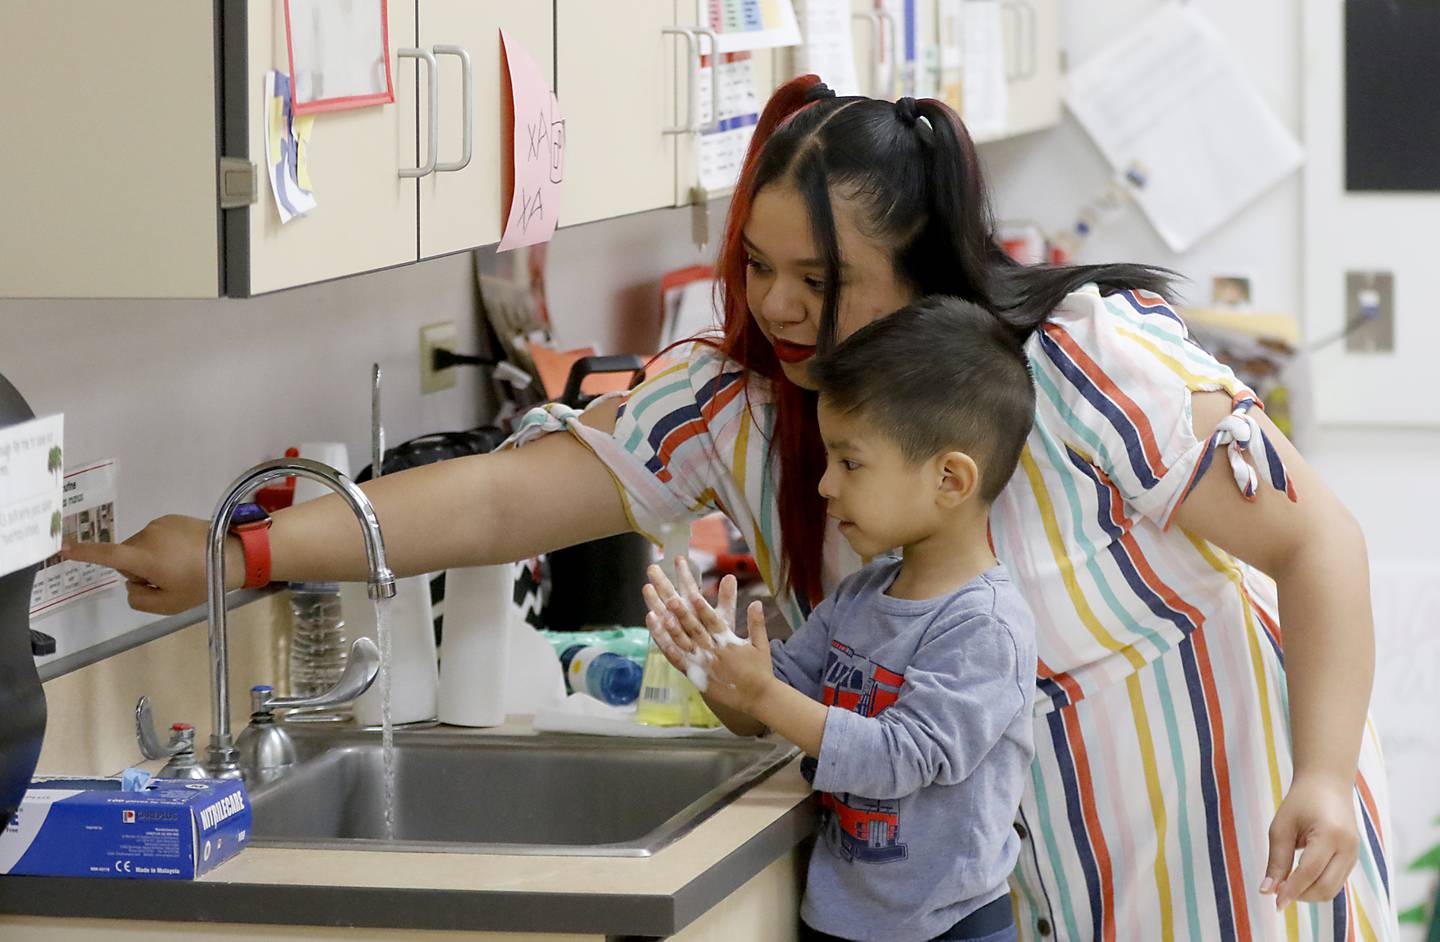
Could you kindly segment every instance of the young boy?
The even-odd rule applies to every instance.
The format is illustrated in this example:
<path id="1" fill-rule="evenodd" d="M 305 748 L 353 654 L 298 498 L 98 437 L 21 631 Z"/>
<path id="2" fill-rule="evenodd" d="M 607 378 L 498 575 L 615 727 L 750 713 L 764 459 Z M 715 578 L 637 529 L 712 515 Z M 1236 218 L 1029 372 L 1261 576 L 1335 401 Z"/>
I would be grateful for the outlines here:
<path id="1" fill-rule="evenodd" d="M 1020 851 L 1013 825 L 1033 755 L 1031 708 L 1036 662 L 1032 616 L 989 547 L 988 509 L 1014 471 L 1032 423 L 1035 391 L 1022 349 L 998 317 L 955 298 L 927 298 L 861 329 L 811 366 L 828 463 L 819 489 L 846 540 L 869 564 L 842 582 L 787 642 L 768 643 L 759 602 L 748 609 L 749 644 L 732 636 L 735 583 L 722 581 L 718 612 L 704 601 L 684 560 L 677 561 L 678 593 L 657 566 L 645 591 L 652 634 L 675 666 L 706 669 L 706 699 L 730 729 L 742 735 L 776 731 L 808 754 L 801 768 L 819 792 L 824 813 L 801 911 L 804 939 L 1007 940 L 1016 937 L 1006 882 Z"/>

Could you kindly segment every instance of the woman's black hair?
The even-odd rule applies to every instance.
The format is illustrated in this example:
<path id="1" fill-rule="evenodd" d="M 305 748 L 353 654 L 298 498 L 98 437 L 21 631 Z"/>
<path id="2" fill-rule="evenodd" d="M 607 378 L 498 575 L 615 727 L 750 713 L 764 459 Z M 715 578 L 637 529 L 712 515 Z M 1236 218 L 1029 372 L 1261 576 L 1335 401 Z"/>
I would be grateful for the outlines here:
<path id="1" fill-rule="evenodd" d="M 958 115 L 937 99 L 904 99 L 896 103 L 860 97 L 821 97 L 774 131 L 761 152 L 750 195 L 779 180 L 789 179 L 805 202 L 820 255 L 826 264 L 826 289 L 817 344 L 822 352 L 835 345 L 840 259 L 831 194 L 858 201 L 865 235 L 891 247 L 897 271 L 922 295 L 952 295 L 983 306 L 1003 318 L 1022 340 L 1044 323 L 1066 295 L 1087 283 L 1097 283 L 1102 293 L 1134 288 L 1169 296 L 1176 274 L 1164 268 L 1135 264 L 1064 266 L 1023 266 L 1013 260 L 995 242 L 993 220 L 975 149 Z"/>

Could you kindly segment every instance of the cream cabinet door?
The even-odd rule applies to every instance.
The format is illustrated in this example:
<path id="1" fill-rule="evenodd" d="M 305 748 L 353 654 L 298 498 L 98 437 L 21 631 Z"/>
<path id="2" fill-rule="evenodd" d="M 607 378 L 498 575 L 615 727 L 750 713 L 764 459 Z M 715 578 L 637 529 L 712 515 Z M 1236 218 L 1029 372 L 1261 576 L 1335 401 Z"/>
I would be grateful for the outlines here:
<path id="1" fill-rule="evenodd" d="M 687 119 L 676 113 L 677 62 L 684 63 L 685 39 L 663 32 L 673 24 L 675 0 L 555 0 L 557 93 L 566 124 L 565 176 L 561 198 L 560 225 L 567 226 L 673 205 L 675 197 L 675 139 L 664 130 Z"/>
<path id="2" fill-rule="evenodd" d="M 265 75 L 272 67 L 288 72 L 283 1 L 251 0 L 245 5 L 245 89 L 249 157 L 260 173 L 259 200 L 247 208 L 246 254 L 227 245 L 227 294 L 251 295 L 414 262 L 418 259 L 417 180 L 399 176 L 400 168 L 414 168 L 422 161 L 416 129 L 416 59 L 398 57 L 398 51 L 416 45 L 416 13 L 413 1 L 388 3 L 389 58 L 395 99 L 393 103 L 319 114 L 315 119 L 309 150 L 309 172 L 317 205 L 311 212 L 282 226 L 265 169 Z"/>
<path id="3" fill-rule="evenodd" d="M 0 297 L 216 297 L 220 290 L 215 101 L 214 3 L 94 3 L 87 0 L 7 0 L 0 8 L 0 201 Z"/>
<path id="4" fill-rule="evenodd" d="M 1058 123 L 1061 112 L 1059 24 L 1059 0 L 1002 0 L 1002 14 L 1005 26 L 1005 53 L 1008 90 L 1008 114 L 1004 136 L 1017 135 L 1050 127 Z"/>
<path id="5" fill-rule="evenodd" d="M 500 241 L 508 206 L 503 203 L 503 175 L 512 158 L 507 152 L 502 116 L 508 112 L 509 88 L 501 53 L 501 28 L 534 59 L 549 87 L 554 83 L 554 10 L 551 2 L 514 2 L 510 0 L 419 0 L 420 46 L 435 53 L 438 66 L 438 164 L 436 171 L 420 179 L 420 256 L 428 258 Z M 420 82 L 420 130 L 423 150 L 428 134 L 428 82 Z M 468 165 L 451 171 L 444 168 L 461 163 L 467 103 L 471 125 L 472 146 Z M 469 55 L 473 92 L 471 102 L 464 101 L 463 58 L 451 50 L 456 47 Z"/>

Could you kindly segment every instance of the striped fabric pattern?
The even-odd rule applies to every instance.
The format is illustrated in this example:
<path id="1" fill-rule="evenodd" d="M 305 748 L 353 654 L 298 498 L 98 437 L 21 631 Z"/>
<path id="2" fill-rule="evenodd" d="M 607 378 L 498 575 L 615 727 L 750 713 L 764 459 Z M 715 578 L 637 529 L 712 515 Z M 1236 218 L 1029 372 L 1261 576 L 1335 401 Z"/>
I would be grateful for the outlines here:
<path id="1" fill-rule="evenodd" d="M 1175 512 L 1206 468 L 1222 459 L 1244 495 L 1256 500 L 1264 488 L 1300 498 L 1252 416 L 1256 396 L 1190 338 L 1181 320 L 1161 298 L 1137 290 L 1102 297 L 1093 286 L 1071 294 L 1026 346 L 1037 388 L 1037 419 L 1015 476 L 992 508 L 992 542 L 1035 612 L 1038 635 L 1036 759 L 1016 824 L 1023 843 L 1012 892 L 1021 939 L 1222 942 L 1226 940 L 1394 940 L 1398 932 L 1390 896 L 1386 781 L 1377 736 L 1367 725 L 1354 799 L 1362 855 L 1343 892 L 1332 904 L 1297 904 L 1280 913 L 1258 891 L 1267 860 L 1267 830 L 1293 770 L 1275 584 L 1218 548 L 1171 525 Z M 614 435 L 597 434 L 562 409 L 531 413 L 518 441 L 567 427 L 592 449 L 616 475 L 637 530 L 655 535 L 663 523 L 723 510 L 743 532 L 769 585 L 781 582 L 774 464 L 765 449 L 774 413 L 765 387 L 699 344 L 690 355 L 628 394 Z M 1223 390 L 1235 404 L 1234 413 L 1204 440 L 1192 433 L 1190 393 Z M 826 541 L 827 587 L 860 563 L 834 534 Z M 780 604 L 792 626 L 801 624 L 801 607 L 787 594 Z"/>

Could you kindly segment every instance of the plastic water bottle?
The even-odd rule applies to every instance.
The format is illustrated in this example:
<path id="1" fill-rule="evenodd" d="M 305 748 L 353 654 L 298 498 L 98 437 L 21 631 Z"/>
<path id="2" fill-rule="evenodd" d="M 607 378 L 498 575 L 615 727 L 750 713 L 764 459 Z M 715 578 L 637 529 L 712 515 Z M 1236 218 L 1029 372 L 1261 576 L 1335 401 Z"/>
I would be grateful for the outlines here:
<path id="1" fill-rule="evenodd" d="M 566 649 L 560 657 L 568 688 L 573 692 L 586 694 L 610 705 L 622 705 L 633 703 L 639 695 L 643 673 L 642 667 L 632 659 L 606 650 L 602 647 L 576 644 Z"/>
<path id="2" fill-rule="evenodd" d="M 344 669 L 348 655 L 346 631 L 341 608 L 340 585 L 335 582 L 291 583 L 292 634 L 290 652 L 290 688 L 295 696 L 314 696 L 327 690 L 337 682 Z"/>

